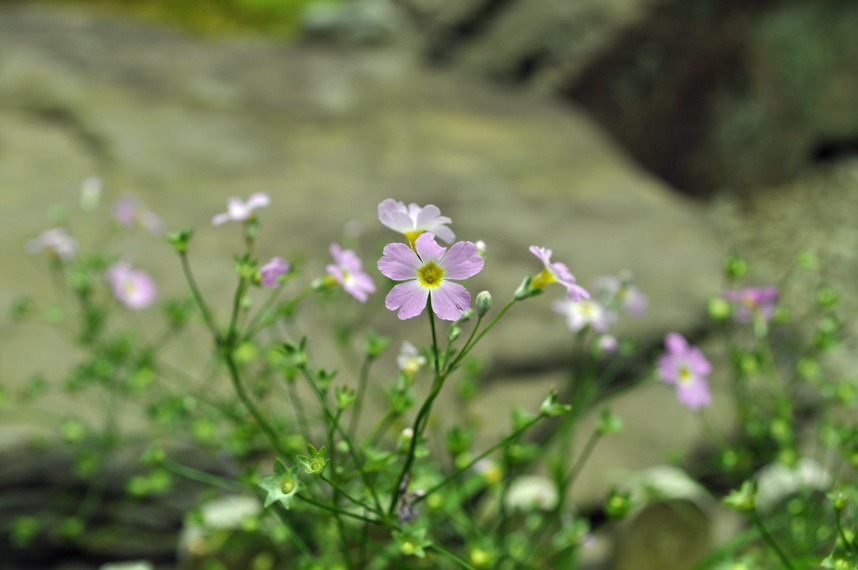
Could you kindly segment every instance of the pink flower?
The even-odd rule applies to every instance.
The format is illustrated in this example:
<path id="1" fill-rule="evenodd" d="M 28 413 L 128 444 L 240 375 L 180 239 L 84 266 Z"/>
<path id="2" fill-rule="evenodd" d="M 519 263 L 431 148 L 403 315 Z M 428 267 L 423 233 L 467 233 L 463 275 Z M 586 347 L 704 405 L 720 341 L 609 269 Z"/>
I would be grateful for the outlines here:
<path id="1" fill-rule="evenodd" d="M 445 225 L 451 223 L 451 219 L 440 215 L 440 209 L 433 205 L 428 205 L 422 208 L 413 203 L 406 207 L 404 203 L 395 201 L 389 198 L 378 205 L 379 219 L 383 225 L 405 235 L 413 249 L 416 238 L 425 232 L 430 232 L 449 244 L 455 239 L 455 234 Z"/>
<path id="2" fill-rule="evenodd" d="M 478 254 L 477 246 L 470 242 L 457 242 L 448 249 L 437 245 L 434 233 L 425 233 L 416 238 L 414 250 L 402 243 L 392 243 L 385 246 L 382 257 L 378 262 L 379 271 L 390 279 L 407 282 L 396 285 L 386 297 L 385 304 L 389 310 L 399 309 L 398 317 L 403 320 L 420 315 L 430 298 L 432 309 L 439 318 L 452 321 L 458 320 L 462 312 L 470 306 L 470 295 L 464 286 L 449 281 L 468 279 L 483 269 L 484 261 Z"/>
<path id="3" fill-rule="evenodd" d="M 365 302 L 370 294 L 376 292 L 376 287 L 370 276 L 362 270 L 362 262 L 352 250 L 342 250 L 338 244 L 334 243 L 330 246 L 330 252 L 334 260 L 334 264 L 329 264 L 326 268 L 327 272 L 341 285 L 345 291 L 361 302 Z"/>
<path id="4" fill-rule="evenodd" d="M 164 223 L 157 215 L 146 207 L 140 200 L 135 197 L 126 197 L 117 201 L 114 205 L 112 210 L 113 218 L 122 226 L 126 228 L 137 226 L 141 227 L 153 234 L 158 235 L 164 233 Z"/>
<path id="5" fill-rule="evenodd" d="M 50 229 L 45 231 L 36 238 L 29 240 L 25 245 L 25 251 L 31 255 L 44 251 L 50 256 L 58 259 L 63 262 L 68 262 L 74 255 L 77 250 L 78 245 L 75 239 L 70 236 L 64 228 L 59 227 Z"/>
<path id="6" fill-rule="evenodd" d="M 636 286 L 630 280 L 630 276 L 605 275 L 595 278 L 592 283 L 592 287 L 601 301 L 606 305 L 613 308 L 618 307 L 631 316 L 640 316 L 645 312 L 648 306 L 648 297 Z"/>
<path id="7" fill-rule="evenodd" d="M 552 283 L 557 282 L 566 287 L 570 299 L 577 302 L 584 298 L 590 299 L 590 294 L 582 287 L 575 283 L 576 279 L 570 272 L 565 264 L 559 262 L 551 263 L 550 260 L 552 254 L 552 250 L 536 246 L 530 246 L 529 250 L 543 262 L 544 266 L 543 270 L 532 279 L 530 287 L 534 289 L 541 289 Z"/>
<path id="8" fill-rule="evenodd" d="M 571 332 L 576 333 L 588 326 L 598 332 L 604 333 L 617 318 L 616 314 L 595 301 L 585 299 L 577 302 L 567 298 L 556 299 L 552 304 L 552 310 L 566 317 L 567 325 Z"/>
<path id="9" fill-rule="evenodd" d="M 228 210 L 227 212 L 216 215 L 212 218 L 212 224 L 218 226 L 229 221 L 245 221 L 253 217 L 252 211 L 256 209 L 266 207 L 270 204 L 270 199 L 267 193 L 253 193 L 245 203 L 241 199 L 234 197 L 229 198 L 227 202 Z"/>
<path id="10" fill-rule="evenodd" d="M 711 366 L 702 353 L 698 348 L 689 346 L 685 338 L 677 333 L 670 333 L 666 336 L 665 343 L 668 352 L 659 357 L 659 375 L 664 383 L 676 385 L 678 401 L 695 411 L 702 407 L 707 407 L 711 405 L 711 396 L 709 387 L 706 377 L 711 373 Z"/>
<path id="11" fill-rule="evenodd" d="M 735 320 L 742 322 L 748 322 L 755 317 L 759 317 L 766 321 L 770 320 L 774 313 L 775 305 L 779 297 L 779 292 L 776 286 L 767 286 L 763 287 L 752 287 L 735 290 L 726 290 L 721 292 L 722 298 L 736 304 L 734 315 Z"/>
<path id="12" fill-rule="evenodd" d="M 280 277 L 287 274 L 290 268 L 290 264 L 281 257 L 274 257 L 266 264 L 261 267 L 259 271 L 260 276 L 259 278 L 262 285 L 269 288 L 276 288 L 281 284 Z"/>
<path id="13" fill-rule="evenodd" d="M 618 342 L 615 336 L 609 335 L 604 335 L 599 338 L 598 343 L 598 347 L 600 351 L 604 354 L 608 354 L 612 353 L 616 351 L 618 347 Z"/>
<path id="14" fill-rule="evenodd" d="M 154 282 L 149 274 L 142 270 L 133 270 L 130 263 L 123 261 L 118 261 L 107 269 L 106 276 L 116 299 L 129 308 L 136 310 L 143 309 L 151 305 L 157 296 L 157 289 Z"/>

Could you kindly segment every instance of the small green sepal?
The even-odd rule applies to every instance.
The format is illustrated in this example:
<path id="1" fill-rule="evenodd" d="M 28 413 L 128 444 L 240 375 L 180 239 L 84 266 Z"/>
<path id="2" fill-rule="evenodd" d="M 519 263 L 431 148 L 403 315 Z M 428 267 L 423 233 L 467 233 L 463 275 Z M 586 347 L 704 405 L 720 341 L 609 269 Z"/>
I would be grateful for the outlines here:
<path id="1" fill-rule="evenodd" d="M 259 480 L 256 484 L 268 493 L 264 502 L 264 506 L 268 507 L 276 501 L 279 501 L 285 508 L 289 509 L 296 494 L 303 488 L 303 484 L 298 480 L 298 470 L 300 466 L 296 465 L 291 468 L 287 468 L 283 462 L 279 458 L 275 460 L 274 468 L 274 474 L 270 477 Z"/>
<path id="2" fill-rule="evenodd" d="M 326 456 L 326 449 L 323 445 L 318 451 L 312 444 L 308 444 L 307 447 L 309 456 L 298 455 L 297 458 L 300 463 L 304 465 L 306 474 L 314 474 L 322 472 L 328 463 Z"/>

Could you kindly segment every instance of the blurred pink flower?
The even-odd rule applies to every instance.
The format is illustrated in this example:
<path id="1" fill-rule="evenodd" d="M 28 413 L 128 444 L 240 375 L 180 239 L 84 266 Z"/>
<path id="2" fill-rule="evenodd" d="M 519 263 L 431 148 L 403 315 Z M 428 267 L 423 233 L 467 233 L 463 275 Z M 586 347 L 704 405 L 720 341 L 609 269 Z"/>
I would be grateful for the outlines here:
<path id="1" fill-rule="evenodd" d="M 251 195 L 246 202 L 236 197 L 232 197 L 227 200 L 227 204 L 228 208 L 227 212 L 216 215 L 212 218 L 212 224 L 218 226 L 229 221 L 245 221 L 251 218 L 255 209 L 266 207 L 270 204 L 270 199 L 267 193 L 258 192 Z"/>
<path id="2" fill-rule="evenodd" d="M 67 262 L 73 257 L 77 250 L 78 245 L 75 239 L 70 236 L 64 228 L 59 227 L 50 229 L 45 231 L 37 237 L 28 241 L 25 245 L 25 251 L 31 255 L 44 251 L 49 255 L 63 262 Z"/>
<path id="3" fill-rule="evenodd" d="M 676 386 L 677 396 L 678 401 L 695 411 L 702 407 L 709 407 L 711 403 L 711 394 L 706 377 L 711 373 L 711 366 L 700 350 L 696 347 L 689 346 L 685 338 L 677 333 L 670 333 L 666 336 L 665 343 L 668 352 L 659 357 L 659 374 L 663 382 Z"/>
<path id="4" fill-rule="evenodd" d="M 595 278 L 592 283 L 592 288 L 599 299 L 607 306 L 621 309 L 631 316 L 639 316 L 645 313 L 648 306 L 648 297 L 635 285 L 631 283 L 630 278 L 613 275 L 606 275 Z"/>
<path id="5" fill-rule="evenodd" d="M 326 268 L 327 272 L 341 285 L 345 291 L 361 302 L 365 302 L 370 294 L 377 290 L 371 277 L 362 270 L 362 262 L 352 250 L 342 250 L 338 244 L 334 243 L 330 247 L 330 252 L 334 260 L 334 264 L 329 264 Z"/>
<path id="6" fill-rule="evenodd" d="M 776 286 L 766 286 L 762 287 L 752 287 L 735 290 L 725 290 L 721 292 L 721 297 L 735 305 L 734 314 L 734 319 L 740 322 L 749 322 L 755 317 L 759 317 L 766 321 L 770 320 L 774 313 L 776 303 L 779 297 L 779 292 Z"/>
<path id="7" fill-rule="evenodd" d="M 455 234 L 445 225 L 451 223 L 451 219 L 440 215 L 440 209 L 433 205 L 428 205 L 422 208 L 413 203 L 406 207 L 405 203 L 395 201 L 391 199 L 387 199 L 378 205 L 379 220 L 387 227 L 405 235 L 412 249 L 418 236 L 425 232 L 430 232 L 449 244 L 455 239 Z"/>
<path id="8" fill-rule="evenodd" d="M 279 278 L 289 272 L 290 264 L 281 257 L 274 257 L 266 264 L 261 267 L 259 271 L 260 275 L 260 283 L 264 286 L 270 288 L 275 288 L 280 286 L 281 282 Z"/>
<path id="9" fill-rule="evenodd" d="M 600 337 L 598 341 L 598 347 L 600 351 L 604 354 L 608 354 L 612 353 L 616 351 L 618 347 L 618 342 L 616 338 L 612 335 L 607 334 Z"/>
<path id="10" fill-rule="evenodd" d="M 459 319 L 463 310 L 469 307 L 470 295 L 464 286 L 449 281 L 467 279 L 482 271 L 485 262 L 478 254 L 477 246 L 470 242 L 457 242 L 448 249 L 437 245 L 434 233 L 425 233 L 416 238 L 414 251 L 403 243 L 390 243 L 383 249 L 383 256 L 378 262 L 378 268 L 382 274 L 395 281 L 407 281 L 394 286 L 386 298 L 385 305 L 389 310 L 398 310 L 398 317 L 403 320 L 420 315 L 430 298 L 432 309 L 439 318 L 452 321 Z"/>
<path id="11" fill-rule="evenodd" d="M 126 228 L 137 226 L 141 227 L 153 234 L 159 235 L 164 233 L 164 223 L 158 216 L 144 205 L 140 200 L 135 197 L 124 197 L 116 202 L 113 207 L 112 212 L 113 218 L 122 226 Z"/>
<path id="12" fill-rule="evenodd" d="M 145 271 L 132 269 L 131 264 L 125 261 L 118 261 L 108 268 L 106 274 L 107 279 L 112 289 L 114 297 L 128 308 L 136 310 L 143 309 L 151 305 L 157 297 L 157 288 L 150 275 Z"/>
<path id="13" fill-rule="evenodd" d="M 534 277 L 531 282 L 530 287 L 534 289 L 541 289 L 550 284 L 556 282 L 566 287 L 570 299 L 577 302 L 581 301 L 582 298 L 590 299 L 590 294 L 582 287 L 575 283 L 576 279 L 568 269 L 566 265 L 560 262 L 551 263 L 552 250 L 533 245 L 528 249 L 543 262 L 544 266 L 543 270 Z"/>
<path id="14" fill-rule="evenodd" d="M 574 334 L 589 326 L 597 332 L 604 333 L 617 318 L 616 313 L 610 311 L 596 301 L 588 300 L 575 301 L 568 298 L 559 298 L 552 303 L 552 310 L 566 317 L 567 326 Z"/>

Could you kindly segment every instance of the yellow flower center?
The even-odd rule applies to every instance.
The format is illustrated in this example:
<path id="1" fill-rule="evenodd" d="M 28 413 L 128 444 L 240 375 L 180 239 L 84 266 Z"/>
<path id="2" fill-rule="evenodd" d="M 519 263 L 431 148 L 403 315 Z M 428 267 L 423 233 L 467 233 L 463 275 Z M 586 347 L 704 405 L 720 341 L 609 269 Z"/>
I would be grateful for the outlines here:
<path id="1" fill-rule="evenodd" d="M 693 376 L 688 366 L 689 365 L 681 365 L 678 370 L 678 381 L 683 384 L 687 384 L 691 382 L 693 378 Z"/>
<path id="2" fill-rule="evenodd" d="M 135 282 L 131 280 L 127 280 L 123 285 L 123 289 L 127 297 L 133 296 L 137 291 L 137 287 Z"/>
<path id="3" fill-rule="evenodd" d="M 417 271 L 420 284 L 426 287 L 436 287 L 440 286 L 444 275 L 444 270 L 432 261 L 427 263 Z"/>
<path id="4" fill-rule="evenodd" d="M 552 283 L 557 282 L 555 275 L 545 266 L 542 271 L 535 276 L 531 281 L 531 288 L 536 289 L 541 289 Z"/>
<path id="5" fill-rule="evenodd" d="M 415 241 L 425 230 L 416 230 L 414 231 L 408 231 L 404 234 L 408 240 L 409 246 L 413 251 L 415 248 Z"/>

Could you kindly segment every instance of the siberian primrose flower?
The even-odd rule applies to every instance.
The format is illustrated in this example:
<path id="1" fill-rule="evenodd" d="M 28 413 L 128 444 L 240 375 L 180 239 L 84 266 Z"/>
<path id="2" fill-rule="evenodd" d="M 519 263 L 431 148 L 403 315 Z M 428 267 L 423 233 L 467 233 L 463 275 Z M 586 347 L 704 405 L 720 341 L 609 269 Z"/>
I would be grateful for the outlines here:
<path id="1" fill-rule="evenodd" d="M 106 274 L 107 279 L 112 289 L 114 297 L 128 308 L 136 310 L 143 309 L 151 305 L 157 297 L 157 288 L 151 276 L 145 271 L 132 269 L 131 264 L 126 261 L 119 261 L 108 268 Z"/>
<path id="2" fill-rule="evenodd" d="M 617 318 L 616 314 L 595 301 L 584 299 L 578 302 L 568 298 L 559 298 L 552 303 L 552 310 L 566 318 L 567 326 L 571 332 L 576 333 L 588 326 L 597 332 L 604 333 Z"/>
<path id="3" fill-rule="evenodd" d="M 44 231 L 37 237 L 28 241 L 25 245 L 25 250 L 28 254 L 33 255 L 43 251 L 47 253 L 50 257 L 57 259 L 63 262 L 69 262 L 74 256 L 78 247 L 77 241 L 68 234 L 62 226 Z"/>
<path id="4" fill-rule="evenodd" d="M 370 276 L 363 271 L 361 259 L 351 250 L 342 250 L 338 244 L 334 243 L 330 246 L 330 252 L 335 262 L 326 267 L 328 274 L 335 282 L 340 284 L 346 292 L 362 303 L 367 301 L 368 294 L 376 292 L 376 287 Z"/>
<path id="5" fill-rule="evenodd" d="M 259 281 L 262 286 L 269 288 L 276 288 L 282 285 L 281 277 L 286 275 L 290 269 L 290 264 L 284 259 L 280 257 L 274 257 L 259 269 Z"/>
<path id="6" fill-rule="evenodd" d="M 396 359 L 397 364 L 400 370 L 409 377 L 413 377 L 426 363 L 426 358 L 420 354 L 418 350 L 414 345 L 407 341 L 403 341 L 400 352 Z"/>
<path id="7" fill-rule="evenodd" d="M 535 246 L 530 246 L 529 251 L 542 261 L 544 265 L 543 270 L 532 278 L 529 287 L 534 290 L 540 290 L 552 283 L 559 283 L 565 287 L 571 300 L 578 302 L 583 298 L 590 298 L 590 294 L 582 287 L 576 284 L 576 279 L 568 269 L 566 265 L 560 262 L 551 263 L 552 250 Z"/>
<path id="8" fill-rule="evenodd" d="M 395 285 L 384 301 L 389 310 L 398 310 L 398 317 L 403 320 L 420 315 L 429 300 L 435 314 L 442 320 L 457 321 L 464 310 L 469 309 L 470 295 L 464 286 L 450 281 L 468 279 L 483 269 L 484 261 L 478 254 L 476 245 L 470 242 L 457 242 L 448 249 L 437 245 L 434 233 L 423 233 L 416 238 L 413 250 L 404 244 L 392 243 L 385 246 L 382 257 L 378 262 L 378 270 L 389 279 L 406 282 Z"/>
<path id="9" fill-rule="evenodd" d="M 706 378 L 711 371 L 711 365 L 699 349 L 689 345 L 685 338 L 677 333 L 669 333 L 665 340 L 667 352 L 659 358 L 659 374 L 663 382 L 676 386 L 677 396 L 678 401 L 694 411 L 711 405 L 711 396 L 709 386 Z"/>
<path id="10" fill-rule="evenodd" d="M 218 226 L 229 221 L 247 221 L 253 217 L 253 210 L 264 207 L 267 207 L 270 203 L 270 197 L 265 193 L 259 192 L 251 195 L 246 202 L 236 197 L 229 198 L 227 202 L 227 212 L 215 215 L 212 219 L 212 224 Z"/>
<path id="11" fill-rule="evenodd" d="M 415 240 L 425 232 L 430 232 L 449 244 L 455 239 L 455 234 L 445 225 L 451 223 L 451 219 L 440 215 L 440 209 L 430 204 L 422 208 L 414 203 L 407 206 L 402 202 L 398 202 L 391 199 L 387 199 L 378 205 L 378 211 L 379 219 L 383 225 L 406 236 L 410 247 L 414 248 Z"/>

